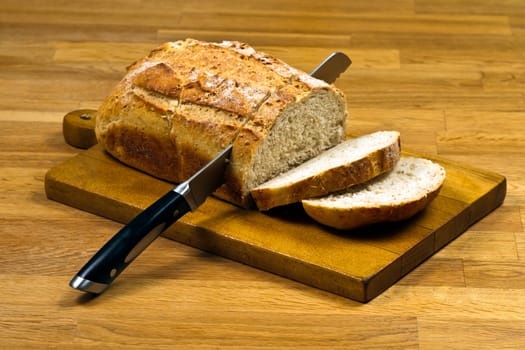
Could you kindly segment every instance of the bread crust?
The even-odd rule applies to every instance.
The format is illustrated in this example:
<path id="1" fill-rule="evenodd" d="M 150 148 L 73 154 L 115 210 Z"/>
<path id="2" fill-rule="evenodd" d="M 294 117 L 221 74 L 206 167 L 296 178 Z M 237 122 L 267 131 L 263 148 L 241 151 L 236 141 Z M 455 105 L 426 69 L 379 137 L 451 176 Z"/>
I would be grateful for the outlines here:
<path id="1" fill-rule="evenodd" d="M 313 175 L 283 186 L 265 186 L 264 184 L 255 188 L 250 191 L 258 209 L 263 211 L 271 208 L 301 201 L 301 200 L 311 198 L 318 197 L 342 190 L 356 184 L 365 182 L 385 172 L 392 170 L 400 158 L 401 144 L 399 133 L 397 133 L 397 139 L 390 144 L 370 152 L 361 158 L 351 162 L 320 171 Z"/>
<path id="2" fill-rule="evenodd" d="M 302 201 L 303 208 L 308 215 L 319 223 L 338 229 L 350 230 L 363 226 L 383 222 L 392 222 L 406 220 L 424 209 L 437 197 L 445 181 L 446 173 L 444 167 L 425 159 L 408 157 L 402 158 L 394 170 L 368 182 L 351 188 L 347 192 L 343 191 L 320 200 L 315 199 Z M 396 198 L 395 192 L 390 193 L 389 190 L 394 188 L 403 192 L 407 191 L 406 186 L 412 184 L 417 187 L 414 191 Z M 373 194 L 386 189 L 386 193 L 381 192 L 381 196 L 386 196 L 380 199 Z M 412 174 L 412 170 L 418 168 L 422 171 Z M 421 186 L 416 186 L 415 181 L 421 181 Z M 352 193 L 362 196 L 353 197 Z M 381 183 L 389 187 L 380 187 Z"/>
<path id="3" fill-rule="evenodd" d="M 233 141 L 232 159 L 225 175 L 225 184 L 215 194 L 219 197 L 244 207 L 251 207 L 252 201 L 249 191 L 250 180 L 248 175 L 257 155 L 257 151 L 274 126 L 283 111 L 299 101 L 308 97 L 317 90 L 329 91 L 338 103 L 344 105 L 344 113 L 333 117 L 339 122 L 340 135 L 332 140 L 333 144 L 340 142 L 344 134 L 346 118 L 346 107 L 343 94 L 334 87 L 291 67 L 280 60 L 255 50 L 247 44 L 236 42 L 210 43 L 189 39 L 164 44 L 128 67 L 128 71 L 100 107 L 97 114 L 96 134 L 99 143 L 112 155 L 126 164 L 157 177 L 178 183 L 187 179 Z M 275 103 L 272 109 L 263 108 L 264 113 L 258 111 L 267 100 Z"/>
<path id="4" fill-rule="evenodd" d="M 441 186 L 417 200 L 389 205 L 385 205 L 346 209 L 348 208 L 332 208 L 314 204 L 307 201 L 303 201 L 303 207 L 307 214 L 316 221 L 327 226 L 342 230 L 349 230 L 368 225 L 384 222 L 394 222 L 408 219 L 424 209 L 432 201 L 438 196 Z"/>

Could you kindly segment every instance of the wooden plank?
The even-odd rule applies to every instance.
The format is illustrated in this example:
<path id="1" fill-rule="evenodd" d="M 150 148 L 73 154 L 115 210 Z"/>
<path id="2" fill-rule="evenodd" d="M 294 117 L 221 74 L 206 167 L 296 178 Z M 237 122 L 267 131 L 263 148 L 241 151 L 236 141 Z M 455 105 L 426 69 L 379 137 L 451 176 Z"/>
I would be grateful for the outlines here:
<path id="1" fill-rule="evenodd" d="M 274 10 L 264 11 L 245 11 L 241 10 L 237 12 L 219 11 L 209 13 L 199 10 L 186 10 L 183 17 L 177 18 L 179 28 L 183 29 L 194 28 L 197 23 L 201 29 L 212 30 L 218 28 L 220 23 L 221 29 L 242 31 L 246 28 L 257 31 L 280 32 L 313 32 L 326 34 L 330 33 L 335 34 L 361 32 L 390 33 L 394 31 L 399 32 L 414 32 L 432 34 L 490 34 L 506 36 L 512 35 L 507 16 L 471 16 L 467 15 L 455 16 L 433 15 L 405 15 L 401 14 L 394 17 L 377 14 L 362 13 L 354 14 L 341 14 L 329 12 L 323 12 L 312 15 L 311 13 L 298 11 L 286 15 L 287 21 L 280 21 L 284 14 Z"/>
<path id="2" fill-rule="evenodd" d="M 47 349 L 51 348 L 174 349 L 246 348 L 251 349 L 525 349 L 525 299 L 523 273 L 525 253 L 525 190 L 523 137 L 525 128 L 525 66 L 525 1 L 521 0 L 328 0 L 324 1 L 178 0 L 72 0 L 68 1 L 6 0 L 0 1 L 0 248 L 0 301 L 0 349 Z M 61 133 L 61 118 L 72 109 L 96 108 L 135 57 L 138 48 L 188 36 L 217 40 L 238 38 L 259 47 L 272 47 L 292 64 L 308 70 L 326 55 L 321 50 L 343 49 L 355 62 L 336 84 L 346 93 L 350 115 L 348 133 L 359 134 L 384 129 L 401 130 L 403 148 L 439 155 L 447 159 L 505 175 L 508 187 L 505 203 L 366 305 L 166 239 L 157 239 L 106 293 L 95 299 L 71 289 L 67 283 L 91 255 L 118 230 L 121 224 L 47 199 L 44 192 L 44 173 L 79 152 L 64 143 Z M 221 15 L 207 25 L 192 15 L 181 28 L 179 20 L 186 12 L 199 13 L 208 21 L 216 12 Z M 463 20 L 463 27 L 447 24 Z"/>
<path id="3" fill-rule="evenodd" d="M 291 205 L 264 213 L 242 209 L 211 197 L 196 211 L 188 214 L 166 231 L 165 236 L 177 241 L 359 301 L 366 302 L 378 295 L 427 258 L 461 233 L 472 224 L 501 204 L 505 195 L 505 178 L 493 173 L 471 168 L 435 157 L 429 157 L 445 165 L 448 176 L 440 195 L 426 210 L 410 220 L 401 223 L 376 225 L 348 232 L 336 231 L 322 226 L 307 217 L 299 205 Z M 123 223 L 128 221 L 144 208 L 170 189 L 172 185 L 136 171 L 114 160 L 97 145 L 50 170 L 45 177 L 46 193 L 49 198 Z"/>
<path id="4" fill-rule="evenodd" d="M 480 343 L 483 349 L 520 349 L 525 347 L 525 322 L 521 321 L 509 320 L 501 321 L 496 323 L 492 320 L 460 319 L 437 319 L 423 318 L 418 322 L 419 330 L 419 340 L 420 348 L 425 349 L 480 349 Z"/>

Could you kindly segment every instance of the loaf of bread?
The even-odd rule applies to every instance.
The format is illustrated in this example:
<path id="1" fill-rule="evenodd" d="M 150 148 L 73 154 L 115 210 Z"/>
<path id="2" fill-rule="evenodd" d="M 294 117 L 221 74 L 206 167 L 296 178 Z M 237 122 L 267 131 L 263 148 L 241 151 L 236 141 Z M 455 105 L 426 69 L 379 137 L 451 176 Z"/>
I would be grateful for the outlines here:
<path id="1" fill-rule="evenodd" d="M 410 157 L 402 157 L 392 171 L 379 176 L 365 183 L 351 187 L 344 191 L 320 198 L 303 200 L 302 204 L 307 214 L 319 223 L 339 229 L 351 229 L 375 223 L 398 221 L 408 219 L 423 209 L 438 195 L 446 176 L 445 169 L 438 164 L 426 159 Z"/>
<path id="2" fill-rule="evenodd" d="M 274 178 L 251 190 L 252 195 L 259 210 L 266 210 L 278 206 L 299 202 L 303 199 L 323 196 L 367 181 L 385 172 L 393 169 L 400 157 L 400 134 L 396 131 L 381 131 L 347 140 L 298 166 Z"/>
<path id="3" fill-rule="evenodd" d="M 188 40 L 166 43 L 129 67 L 127 73 L 101 105 L 96 116 L 96 133 L 98 142 L 112 155 L 124 163 L 157 177 L 178 183 L 187 179 L 229 144 L 233 143 L 232 159 L 225 175 L 225 184 L 216 192 L 217 196 L 244 207 L 253 205 L 249 190 L 313 157 L 344 140 L 347 115 L 344 95 L 334 86 L 313 78 L 278 59 L 257 51 L 248 45 L 237 42 L 210 43 L 189 39 Z"/>

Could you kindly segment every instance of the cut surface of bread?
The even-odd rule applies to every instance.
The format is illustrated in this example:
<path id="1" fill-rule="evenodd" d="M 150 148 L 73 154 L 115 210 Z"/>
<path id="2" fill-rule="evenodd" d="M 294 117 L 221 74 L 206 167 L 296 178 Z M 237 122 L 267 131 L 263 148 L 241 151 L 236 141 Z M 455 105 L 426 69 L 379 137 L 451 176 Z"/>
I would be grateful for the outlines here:
<path id="1" fill-rule="evenodd" d="M 344 191 L 324 197 L 301 201 L 307 214 L 319 223 L 339 229 L 349 229 L 380 222 L 399 221 L 407 219 L 423 209 L 438 195 L 446 176 L 445 168 L 427 159 L 410 157 L 402 157 L 393 170 L 377 177 L 365 183 L 351 187 Z"/>
<path id="2" fill-rule="evenodd" d="M 185 181 L 231 143 L 233 143 L 232 157 L 225 175 L 225 184 L 216 192 L 216 196 L 243 207 L 251 207 L 250 189 L 339 143 L 344 139 L 347 115 L 345 98 L 337 88 L 292 67 L 279 59 L 258 51 L 246 44 L 232 41 L 212 43 L 188 39 L 164 44 L 130 66 L 126 74 L 101 105 L 96 116 L 96 133 L 98 142 L 112 155 L 124 163 L 157 177 L 174 182 Z"/>
<path id="3" fill-rule="evenodd" d="M 301 201 L 303 199 L 323 196 L 369 180 L 385 172 L 393 169 L 400 157 L 400 134 L 396 131 L 379 131 L 374 133 L 347 140 L 292 169 L 266 182 L 250 191 L 250 192 L 259 210 L 267 210 L 271 208 Z M 294 150 L 289 151 L 293 154 Z"/>

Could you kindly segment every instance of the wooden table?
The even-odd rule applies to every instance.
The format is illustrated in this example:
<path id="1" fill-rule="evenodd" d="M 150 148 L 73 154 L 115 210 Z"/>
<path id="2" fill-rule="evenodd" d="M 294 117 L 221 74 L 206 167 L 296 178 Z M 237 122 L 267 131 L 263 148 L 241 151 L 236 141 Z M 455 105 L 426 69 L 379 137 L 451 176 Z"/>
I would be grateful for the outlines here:
<path id="1" fill-rule="evenodd" d="M 522 1 L 440 1 L 406 0 L 384 1 L 224 1 L 88 1 L 48 2 L 3 0 L 0 7 L 0 348 L 80 348 L 143 349 L 202 348 L 390 348 L 411 349 L 471 348 L 478 349 L 525 347 L 525 183 L 522 173 L 525 162 L 525 5 Z M 165 239 L 158 239 L 102 297 L 92 299 L 68 287 L 68 282 L 81 266 L 122 225 L 46 199 L 43 182 L 47 170 L 79 153 L 62 140 L 61 120 L 65 113 L 77 108 L 95 108 L 123 74 L 126 66 L 161 43 L 187 37 L 209 40 L 235 39 L 247 42 L 307 71 L 332 51 L 343 50 L 353 59 L 353 67 L 336 82 L 347 96 L 350 114 L 349 133 L 358 134 L 384 129 L 400 130 L 405 148 L 504 174 L 509 184 L 505 203 L 371 302 L 363 304 L 280 277 Z"/>

